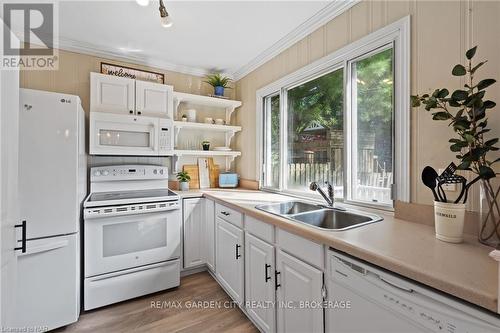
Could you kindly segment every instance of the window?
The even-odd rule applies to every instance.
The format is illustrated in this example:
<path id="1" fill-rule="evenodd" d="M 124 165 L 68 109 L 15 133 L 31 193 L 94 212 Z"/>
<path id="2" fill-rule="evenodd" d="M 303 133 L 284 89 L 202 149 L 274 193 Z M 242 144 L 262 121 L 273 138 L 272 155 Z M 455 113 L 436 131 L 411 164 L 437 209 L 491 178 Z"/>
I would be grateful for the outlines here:
<path id="1" fill-rule="evenodd" d="M 335 194 L 342 196 L 343 178 L 343 69 L 338 69 L 331 72 L 287 90 L 287 107 L 286 111 L 287 117 L 287 165 L 286 169 L 287 179 L 286 188 L 290 190 L 306 191 L 311 181 L 323 182 L 329 181 L 337 189 L 341 190 Z"/>
<path id="2" fill-rule="evenodd" d="M 264 141 L 264 158 L 265 162 L 264 164 L 266 169 L 264 173 L 265 175 L 263 182 L 266 187 L 273 188 L 279 188 L 280 180 L 280 98 L 278 94 L 273 96 L 269 96 L 265 98 L 265 105 L 266 112 L 264 120 L 264 130 L 263 132 L 265 136 Z"/>
<path id="3" fill-rule="evenodd" d="M 350 115 L 351 123 L 351 151 L 350 162 L 351 182 L 349 188 L 348 198 L 353 201 L 374 203 L 391 204 L 391 188 L 393 181 L 393 98 L 394 92 L 393 65 L 393 51 L 392 47 L 350 62 L 349 63 L 351 74 L 350 84 L 352 89 L 350 93 L 351 99 Z"/>
<path id="4" fill-rule="evenodd" d="M 261 125 L 258 134 L 262 149 L 258 154 L 261 184 L 264 189 L 303 195 L 318 196 L 309 189 L 309 184 L 314 181 L 321 183 L 330 182 L 334 187 L 336 198 L 352 203 L 392 208 L 394 198 L 408 202 L 409 162 L 409 19 L 405 18 L 368 36 L 258 91 L 258 120 Z"/>

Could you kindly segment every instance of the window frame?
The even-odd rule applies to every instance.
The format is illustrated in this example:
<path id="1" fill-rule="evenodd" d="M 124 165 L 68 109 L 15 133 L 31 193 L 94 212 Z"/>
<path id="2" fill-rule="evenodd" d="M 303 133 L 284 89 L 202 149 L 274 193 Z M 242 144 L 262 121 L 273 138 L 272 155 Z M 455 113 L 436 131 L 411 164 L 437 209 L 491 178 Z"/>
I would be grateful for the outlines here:
<path id="1" fill-rule="evenodd" d="M 264 101 L 266 97 L 279 94 L 280 98 L 280 114 L 284 116 L 287 103 L 287 91 L 301 84 L 341 68 L 344 72 L 344 131 L 346 139 L 344 154 L 344 202 L 359 205 L 383 209 L 392 210 L 394 201 L 409 202 L 410 196 L 410 52 L 410 16 L 405 17 L 362 38 L 258 90 L 256 95 L 256 178 L 260 182 L 261 189 L 286 194 L 296 195 L 317 199 L 319 195 L 307 192 L 284 189 L 286 182 L 286 117 L 280 116 L 280 177 L 278 189 L 265 186 L 263 174 L 264 151 L 263 128 L 263 117 L 265 110 Z M 394 102 L 393 129 L 393 176 L 392 205 L 375 204 L 351 200 L 347 200 L 350 189 L 351 179 L 350 157 L 351 131 L 347 126 L 352 126 L 348 116 L 351 112 L 350 83 L 350 67 L 353 62 L 380 51 L 392 44 L 393 51 Z"/>

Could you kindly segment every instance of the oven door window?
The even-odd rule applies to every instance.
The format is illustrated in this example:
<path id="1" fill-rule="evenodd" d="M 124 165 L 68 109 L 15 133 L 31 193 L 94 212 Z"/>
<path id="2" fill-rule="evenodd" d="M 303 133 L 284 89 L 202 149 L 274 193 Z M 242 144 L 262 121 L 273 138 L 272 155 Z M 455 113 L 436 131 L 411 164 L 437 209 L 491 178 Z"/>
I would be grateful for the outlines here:
<path id="1" fill-rule="evenodd" d="M 159 248 L 164 248 L 167 244 L 167 231 L 166 224 L 164 219 L 151 219 L 149 220 L 137 221 L 125 223 L 112 224 L 103 226 L 103 257 L 107 257 L 127 254 Z"/>
<path id="2" fill-rule="evenodd" d="M 147 148 L 152 147 L 151 140 L 151 132 L 126 131 L 122 130 L 104 129 L 100 129 L 98 134 L 99 140 L 99 144 L 102 146 L 134 147 Z"/>
<path id="3" fill-rule="evenodd" d="M 108 273 L 179 258 L 180 254 L 180 234 L 182 219 L 180 210 L 157 213 L 142 213 L 135 215 L 130 215 L 89 219 L 85 220 L 84 245 L 85 259 L 85 277 Z"/>

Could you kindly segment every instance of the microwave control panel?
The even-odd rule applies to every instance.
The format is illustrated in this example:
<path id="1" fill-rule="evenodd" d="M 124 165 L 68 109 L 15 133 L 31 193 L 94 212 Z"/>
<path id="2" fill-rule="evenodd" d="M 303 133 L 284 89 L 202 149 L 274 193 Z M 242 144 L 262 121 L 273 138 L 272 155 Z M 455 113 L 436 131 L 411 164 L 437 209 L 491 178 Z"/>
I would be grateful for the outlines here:
<path id="1" fill-rule="evenodd" d="M 173 149 L 172 140 L 173 142 L 173 124 L 172 120 L 168 119 L 159 119 L 159 151 L 161 152 L 168 151 L 172 151 Z"/>

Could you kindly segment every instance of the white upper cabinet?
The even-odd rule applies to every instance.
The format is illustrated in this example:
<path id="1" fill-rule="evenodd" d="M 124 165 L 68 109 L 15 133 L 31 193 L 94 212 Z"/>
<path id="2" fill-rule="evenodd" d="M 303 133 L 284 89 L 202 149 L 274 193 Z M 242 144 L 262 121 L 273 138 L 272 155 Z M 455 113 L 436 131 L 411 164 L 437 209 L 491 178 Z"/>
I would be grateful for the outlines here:
<path id="1" fill-rule="evenodd" d="M 323 309 L 319 306 L 323 301 L 322 291 L 323 283 L 323 272 L 287 254 L 280 250 L 277 251 L 276 277 L 277 288 L 276 295 L 278 304 L 293 304 L 297 306 L 288 308 L 283 306 L 278 307 L 277 314 L 277 332 L 323 332 Z M 300 309 L 300 303 L 309 302 L 309 304 L 314 304 L 312 308 L 305 307 Z"/>
<path id="2" fill-rule="evenodd" d="M 183 199 L 184 239 L 184 268 L 196 267 L 205 263 L 204 258 L 205 254 L 204 253 L 204 219 L 205 203 L 203 198 Z"/>
<path id="3" fill-rule="evenodd" d="M 136 81 L 135 86 L 136 107 L 135 109 L 137 114 L 140 115 L 163 117 L 167 116 L 167 110 L 172 110 L 173 106 L 173 87 L 167 85 L 143 81 Z"/>
<path id="4" fill-rule="evenodd" d="M 274 253 L 274 246 L 271 245 L 245 232 L 245 296 L 247 304 L 261 304 L 270 306 L 250 306 L 246 308 L 249 315 L 260 327 L 266 333 L 275 331 L 275 307 L 271 306 L 275 302 L 274 268 L 275 270 Z"/>
<path id="5" fill-rule="evenodd" d="M 244 298 L 243 294 L 244 290 L 244 271 L 243 248 L 243 231 L 239 228 L 223 220 L 219 217 L 216 217 L 216 276 L 220 283 L 236 302 L 242 303 Z"/>
<path id="6" fill-rule="evenodd" d="M 96 73 L 91 73 L 91 103 L 90 107 L 91 111 L 108 112 L 114 113 L 133 114 L 135 111 L 135 80 L 132 79 Z"/>
<path id="7" fill-rule="evenodd" d="M 117 113 L 149 116 L 156 117 L 164 117 L 173 118 L 173 86 L 125 78 L 97 73 L 91 73 L 91 100 L 90 111 Z"/>

